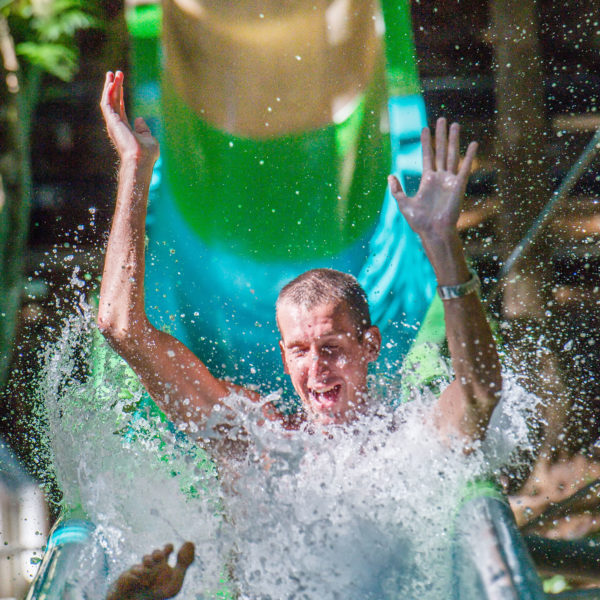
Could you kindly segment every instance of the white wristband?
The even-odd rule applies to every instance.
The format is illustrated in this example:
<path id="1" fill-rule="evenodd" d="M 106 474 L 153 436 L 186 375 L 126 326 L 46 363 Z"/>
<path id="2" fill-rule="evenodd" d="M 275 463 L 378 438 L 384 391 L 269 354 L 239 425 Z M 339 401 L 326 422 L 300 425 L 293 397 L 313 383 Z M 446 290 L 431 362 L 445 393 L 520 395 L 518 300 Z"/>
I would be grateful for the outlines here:
<path id="1" fill-rule="evenodd" d="M 437 289 L 439 295 L 442 300 L 446 300 L 459 298 L 474 292 L 479 292 L 481 285 L 480 279 L 475 271 L 471 268 L 468 269 L 471 274 L 471 279 L 468 281 L 462 284 L 446 286 L 438 286 Z"/>

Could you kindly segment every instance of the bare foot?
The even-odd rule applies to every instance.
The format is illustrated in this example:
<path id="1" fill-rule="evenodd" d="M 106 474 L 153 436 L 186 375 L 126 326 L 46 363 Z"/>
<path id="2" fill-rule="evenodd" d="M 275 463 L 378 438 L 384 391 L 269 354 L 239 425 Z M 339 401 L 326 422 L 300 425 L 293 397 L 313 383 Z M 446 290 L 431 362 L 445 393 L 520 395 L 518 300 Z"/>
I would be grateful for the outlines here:
<path id="1" fill-rule="evenodd" d="M 163 550 L 156 550 L 151 554 L 143 557 L 142 564 L 134 566 L 120 576 L 110 589 L 107 600 L 162 600 L 173 597 L 180 591 L 187 569 L 194 559 L 194 545 L 190 542 L 185 542 L 178 553 L 176 565 L 172 568 L 168 563 L 168 559 L 173 550 L 173 544 L 167 544 Z"/>

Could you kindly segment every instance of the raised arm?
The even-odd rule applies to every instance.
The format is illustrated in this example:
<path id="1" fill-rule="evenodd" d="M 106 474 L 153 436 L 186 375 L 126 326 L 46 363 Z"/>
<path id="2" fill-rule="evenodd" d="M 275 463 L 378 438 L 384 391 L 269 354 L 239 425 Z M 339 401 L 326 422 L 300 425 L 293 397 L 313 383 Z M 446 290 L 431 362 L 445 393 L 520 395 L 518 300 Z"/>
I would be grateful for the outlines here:
<path id="1" fill-rule="evenodd" d="M 469 285 L 473 277 L 468 267 L 457 228 L 457 223 L 468 177 L 477 147 L 477 143 L 471 142 L 459 169 L 459 125 L 452 124 L 448 133 L 445 118 L 437 120 L 434 150 L 429 129 L 424 128 L 421 138 L 423 150 L 423 174 L 418 193 L 411 199 L 404 194 L 396 177 L 389 176 L 390 189 L 411 228 L 419 235 L 436 275 L 441 291 L 455 297 L 444 299 L 446 331 L 455 379 L 442 394 L 437 404 L 436 421 L 438 428 L 445 434 L 457 432 L 471 439 L 482 438 L 501 391 L 500 365 L 493 337 L 479 298 L 476 285 Z"/>
<path id="2" fill-rule="evenodd" d="M 108 72 L 100 104 L 109 135 L 117 150 L 120 158 L 117 200 L 106 252 L 100 295 L 98 318 L 99 328 L 110 344 L 132 367 L 151 396 L 173 421 L 181 422 L 202 420 L 217 401 L 230 393 L 233 387 L 212 376 L 204 364 L 188 349 L 173 337 L 156 329 L 148 320 L 144 307 L 145 237 L 145 222 L 149 188 L 153 167 L 159 155 L 159 145 L 142 118 L 137 118 L 132 129 L 125 113 L 123 97 L 123 74 Z"/>

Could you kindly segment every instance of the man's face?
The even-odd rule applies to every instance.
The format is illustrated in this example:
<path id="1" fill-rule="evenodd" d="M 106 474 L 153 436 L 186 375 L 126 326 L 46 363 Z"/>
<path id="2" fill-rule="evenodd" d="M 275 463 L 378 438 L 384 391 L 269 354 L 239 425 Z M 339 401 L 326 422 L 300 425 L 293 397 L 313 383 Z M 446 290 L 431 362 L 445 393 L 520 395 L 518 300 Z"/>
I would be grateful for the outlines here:
<path id="1" fill-rule="evenodd" d="M 284 301 L 278 311 L 278 321 L 281 337 L 280 345 L 285 371 L 291 378 L 293 386 L 300 397 L 305 409 L 312 418 L 323 424 L 349 422 L 363 405 L 366 396 L 368 363 L 378 359 L 381 337 L 377 327 L 372 327 L 365 331 L 360 341 L 350 313 L 344 302 L 335 302 L 319 305 L 309 309 Z"/>

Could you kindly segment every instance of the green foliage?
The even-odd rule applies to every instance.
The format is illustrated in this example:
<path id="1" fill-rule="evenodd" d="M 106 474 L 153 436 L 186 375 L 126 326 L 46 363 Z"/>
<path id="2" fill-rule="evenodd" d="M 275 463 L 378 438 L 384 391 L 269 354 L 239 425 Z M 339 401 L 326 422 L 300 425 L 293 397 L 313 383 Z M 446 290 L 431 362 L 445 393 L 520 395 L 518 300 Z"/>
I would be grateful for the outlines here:
<path id="1" fill-rule="evenodd" d="M 77 64 L 77 52 L 73 49 L 58 43 L 46 43 L 24 42 L 17 45 L 17 53 L 28 60 L 29 62 L 38 66 L 64 81 L 71 80 L 75 72 Z"/>
<path id="2" fill-rule="evenodd" d="M 40 40 L 51 42 L 58 42 L 65 39 L 72 39 L 78 30 L 87 29 L 97 25 L 97 20 L 88 12 L 90 5 L 86 5 L 80 0 L 53 0 L 49 5 L 49 10 L 42 14 L 32 17 L 31 25 L 34 30 L 38 32 Z"/>
<path id="3" fill-rule="evenodd" d="M 78 31 L 101 26 L 100 20 L 94 15 L 96 11 L 95 0 L 0 0 L 0 13 L 8 19 L 12 34 L 16 42 L 16 52 L 30 64 L 39 67 L 64 81 L 68 81 L 72 79 L 76 71 L 78 60 L 78 51 L 75 41 L 75 37 Z"/>

